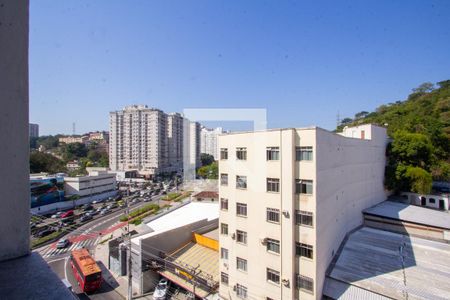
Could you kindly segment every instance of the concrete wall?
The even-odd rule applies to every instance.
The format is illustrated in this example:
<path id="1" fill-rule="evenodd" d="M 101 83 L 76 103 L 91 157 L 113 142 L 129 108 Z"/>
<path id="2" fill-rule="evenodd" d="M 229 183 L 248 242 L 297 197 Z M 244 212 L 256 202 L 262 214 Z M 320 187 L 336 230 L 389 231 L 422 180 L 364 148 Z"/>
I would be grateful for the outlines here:
<path id="1" fill-rule="evenodd" d="M 362 224 L 363 218 L 361 211 L 385 200 L 387 196 L 384 186 L 385 152 L 387 140 L 386 129 L 375 126 L 376 130 L 371 130 L 364 126 L 366 139 L 362 140 L 357 138 L 344 138 L 327 131 L 318 129 L 316 139 L 316 204 L 316 232 L 315 257 L 316 269 L 315 292 L 316 297 L 321 297 L 325 273 L 328 266 L 346 234 L 353 229 Z M 367 139 L 368 133 L 372 140 Z"/>
<path id="2" fill-rule="evenodd" d="M 20 0 L 10 1 L 0 0 L 0 101 L 1 105 L 0 114 L 0 139 L 2 143 L 0 147 L 0 189 L 1 193 L 0 212 L 0 261 L 25 255 L 29 253 L 29 209 L 30 205 L 29 198 L 29 128 L 28 111 L 29 107 L 28 84 L 28 42 L 29 20 L 29 4 L 27 0 Z"/>

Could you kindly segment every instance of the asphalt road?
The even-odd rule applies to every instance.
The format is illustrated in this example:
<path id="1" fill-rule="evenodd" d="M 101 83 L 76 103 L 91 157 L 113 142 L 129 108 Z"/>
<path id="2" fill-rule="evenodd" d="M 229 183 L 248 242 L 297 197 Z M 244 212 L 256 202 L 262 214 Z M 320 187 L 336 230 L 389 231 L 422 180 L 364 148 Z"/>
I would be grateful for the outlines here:
<path id="1" fill-rule="evenodd" d="M 74 291 L 80 299 L 92 299 L 123 300 L 124 298 L 114 290 L 106 283 L 104 282 L 100 290 L 93 294 L 87 295 L 83 293 L 79 290 L 77 282 L 74 277 L 72 271 L 68 258 L 70 254 L 69 248 L 72 246 L 70 244 L 69 247 L 63 251 L 56 253 L 52 250 L 55 255 L 48 256 L 44 258 L 55 273 L 62 279 L 66 278 L 72 285 Z M 120 217 L 124 214 L 125 209 L 119 209 L 110 214 L 95 219 L 85 224 L 76 230 L 76 234 L 81 236 L 101 232 L 109 228 L 118 222 Z M 131 205 L 131 210 L 147 204 L 157 202 L 161 196 L 154 196 L 151 202 L 139 202 L 132 206 Z M 97 243 L 88 243 L 84 242 L 84 244 L 79 244 L 90 250 L 94 249 Z M 48 249 L 51 245 L 34 250 L 43 254 L 43 252 L 48 253 Z M 67 237 L 75 235 L 72 231 Z M 97 241 L 102 238 L 101 236 L 96 239 L 91 239 Z"/>

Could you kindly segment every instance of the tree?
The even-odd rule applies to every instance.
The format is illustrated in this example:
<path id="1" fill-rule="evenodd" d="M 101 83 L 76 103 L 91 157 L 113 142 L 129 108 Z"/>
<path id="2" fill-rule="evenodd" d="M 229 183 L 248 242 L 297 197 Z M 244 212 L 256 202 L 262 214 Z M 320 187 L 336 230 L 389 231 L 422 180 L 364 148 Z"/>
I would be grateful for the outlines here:
<path id="1" fill-rule="evenodd" d="M 365 117 L 370 113 L 366 111 L 362 111 L 360 112 L 355 114 L 355 119 L 360 119 Z"/>
<path id="2" fill-rule="evenodd" d="M 347 125 L 353 122 L 353 121 L 352 119 L 347 117 L 347 118 L 342 119 L 340 124 L 343 125 Z"/>
<path id="3" fill-rule="evenodd" d="M 215 161 L 214 156 L 205 153 L 201 153 L 200 158 L 201 164 L 202 166 L 206 166 L 211 164 Z"/>
<path id="4" fill-rule="evenodd" d="M 72 143 L 70 144 L 66 144 L 61 147 L 61 153 L 64 160 L 68 161 L 82 158 L 87 156 L 87 149 L 85 145 L 81 143 Z"/>
<path id="5" fill-rule="evenodd" d="M 429 173 L 425 170 L 419 167 L 416 167 L 408 166 L 405 173 L 406 178 L 408 178 L 410 183 L 410 187 L 411 191 L 422 194 L 428 194 L 431 192 L 432 186 L 432 177 L 430 173 Z"/>
<path id="6" fill-rule="evenodd" d="M 203 178 L 212 179 L 218 179 L 218 164 L 217 162 L 213 162 L 212 164 L 205 166 L 203 166 L 197 170 L 197 175 Z"/>
<path id="7" fill-rule="evenodd" d="M 425 93 L 433 91 L 434 87 L 434 84 L 430 82 L 427 82 L 423 83 L 416 88 L 412 89 L 413 93 L 417 94 L 420 93 Z"/>
<path id="8" fill-rule="evenodd" d="M 33 173 L 47 172 L 52 174 L 66 171 L 65 163 L 53 155 L 37 151 L 30 152 L 30 172 Z"/>
<path id="9" fill-rule="evenodd" d="M 45 147 L 45 149 L 51 149 L 55 148 L 59 146 L 59 141 L 57 137 L 55 136 L 51 136 L 42 136 L 38 138 L 37 137 L 35 148 L 39 148 L 41 145 Z"/>
<path id="10" fill-rule="evenodd" d="M 393 137 L 394 139 L 392 143 L 391 155 L 392 155 L 391 159 L 403 164 L 407 165 L 418 166 L 424 166 L 430 163 L 432 149 L 430 139 L 426 135 L 418 133 L 409 133 L 405 131 L 397 131 Z"/>

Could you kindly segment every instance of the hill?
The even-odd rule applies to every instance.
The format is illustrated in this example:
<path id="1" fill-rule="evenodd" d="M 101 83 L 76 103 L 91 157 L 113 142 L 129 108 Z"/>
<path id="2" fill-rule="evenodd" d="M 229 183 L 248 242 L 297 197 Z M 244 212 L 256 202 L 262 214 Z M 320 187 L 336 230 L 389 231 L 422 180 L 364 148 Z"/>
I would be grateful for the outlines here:
<path id="1" fill-rule="evenodd" d="M 387 127 L 388 134 L 392 139 L 387 151 L 388 159 L 388 165 L 386 169 L 386 187 L 397 192 L 409 190 L 422 193 L 430 193 L 433 180 L 450 180 L 450 79 L 433 84 L 425 83 L 414 89 L 406 100 L 379 106 L 374 112 L 363 111 L 356 114 L 354 118 L 344 118 L 336 130 L 341 131 L 343 127 L 369 123 Z"/>

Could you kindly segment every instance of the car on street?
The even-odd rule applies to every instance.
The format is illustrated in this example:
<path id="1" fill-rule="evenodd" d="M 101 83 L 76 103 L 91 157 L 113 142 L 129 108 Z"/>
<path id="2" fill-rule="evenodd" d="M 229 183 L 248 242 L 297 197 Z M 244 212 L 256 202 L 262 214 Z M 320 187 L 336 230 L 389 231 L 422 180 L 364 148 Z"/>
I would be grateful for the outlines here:
<path id="1" fill-rule="evenodd" d="M 164 300 L 167 298 L 170 285 L 169 281 L 166 279 L 164 278 L 160 280 L 155 289 L 153 295 L 153 299 L 156 300 Z"/>
<path id="2" fill-rule="evenodd" d="M 96 209 L 93 210 L 88 213 L 92 216 L 99 214 L 100 210 Z"/>
<path id="3" fill-rule="evenodd" d="M 32 229 L 36 228 L 36 223 L 32 222 L 30 222 L 30 229 Z"/>
<path id="4" fill-rule="evenodd" d="M 85 211 L 89 211 L 94 210 L 94 207 L 90 204 L 86 204 L 82 206 L 82 210 Z"/>
<path id="5" fill-rule="evenodd" d="M 57 242 L 56 247 L 58 249 L 66 248 L 70 243 L 68 239 L 66 238 L 62 238 L 64 239 L 61 239 Z"/>
<path id="6" fill-rule="evenodd" d="M 80 218 L 80 222 L 85 222 L 93 219 L 92 215 L 89 213 L 87 213 Z"/>
<path id="7" fill-rule="evenodd" d="M 117 208 L 118 207 L 117 203 L 113 203 L 109 205 L 106 207 L 109 209 Z"/>
<path id="8" fill-rule="evenodd" d="M 70 211 L 67 211 L 61 214 L 60 217 L 61 219 L 70 217 L 74 215 L 74 211 L 72 210 L 68 210 Z"/>
<path id="9" fill-rule="evenodd" d="M 52 215 L 51 218 L 57 219 L 55 218 L 60 218 L 63 213 L 64 212 L 59 211 L 61 212 L 58 212 Z"/>
<path id="10" fill-rule="evenodd" d="M 51 228 L 47 228 L 43 230 L 36 233 L 36 237 L 40 238 L 43 237 L 44 237 L 56 231 L 54 230 L 56 229 Z"/>
<path id="11" fill-rule="evenodd" d="M 151 198 L 149 197 L 145 197 L 144 200 L 144 202 L 150 202 L 151 200 Z"/>
<path id="12" fill-rule="evenodd" d="M 100 215 L 105 215 L 111 213 L 111 210 L 107 208 L 105 208 L 100 211 Z"/>
<path id="13" fill-rule="evenodd" d="M 93 204 L 96 204 L 104 202 L 104 199 L 97 199 L 99 200 L 95 200 L 91 203 Z"/>

